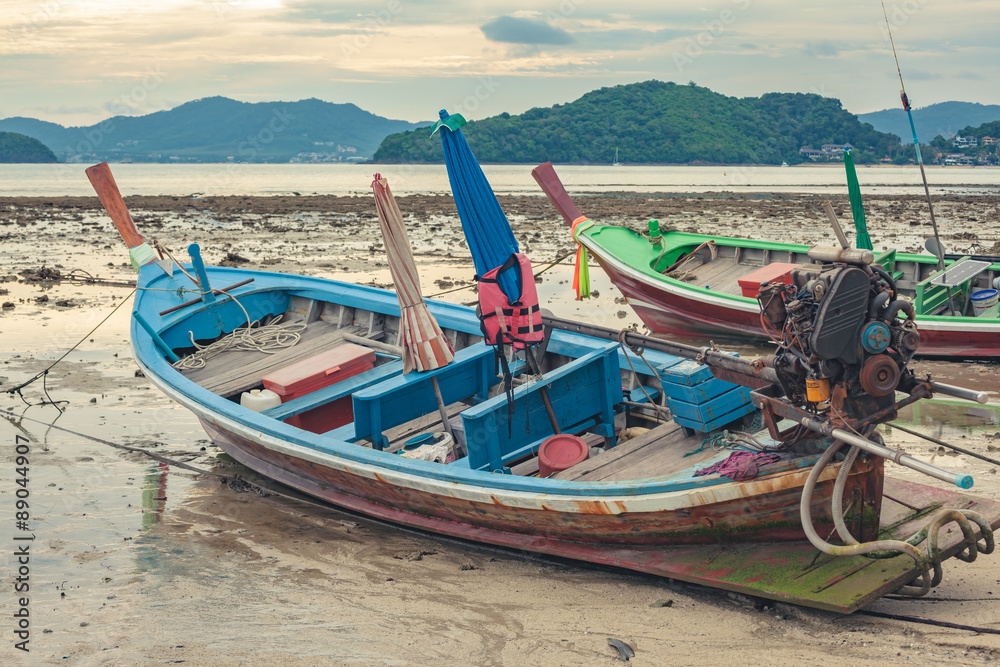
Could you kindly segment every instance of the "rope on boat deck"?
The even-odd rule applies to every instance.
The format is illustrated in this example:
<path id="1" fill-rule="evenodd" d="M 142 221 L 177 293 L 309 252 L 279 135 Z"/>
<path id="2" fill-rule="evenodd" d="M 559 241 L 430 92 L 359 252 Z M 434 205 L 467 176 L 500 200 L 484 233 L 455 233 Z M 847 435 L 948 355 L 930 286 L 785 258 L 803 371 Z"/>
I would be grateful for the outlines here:
<path id="1" fill-rule="evenodd" d="M 714 238 L 701 244 L 692 251 L 688 253 L 666 268 L 659 272 L 663 275 L 667 275 L 673 271 L 678 269 L 691 259 L 696 256 L 699 251 L 707 247 L 710 253 L 710 261 L 716 260 L 718 256 L 718 250 Z M 652 266 L 656 267 L 667 250 L 666 243 L 656 260 Z M 682 280 L 685 278 L 679 277 L 674 278 L 678 280 Z M 687 272 L 682 276 L 686 276 Z"/>
<path id="2" fill-rule="evenodd" d="M 755 437 L 752 433 L 744 431 L 734 431 L 724 430 L 702 440 L 701 444 L 697 449 L 684 453 L 684 457 L 691 456 L 704 450 L 709 445 L 714 451 L 718 452 L 739 447 L 756 452 L 775 452 L 784 449 L 784 445 L 772 446 L 766 445 Z"/>
<path id="3" fill-rule="evenodd" d="M 658 416 L 665 421 L 668 421 L 670 417 L 669 413 L 665 408 L 654 401 L 647 392 L 641 380 L 638 379 L 638 374 L 635 370 L 626 348 L 631 349 L 634 354 L 642 359 L 654 377 L 660 378 L 659 374 L 653 367 L 643 354 L 643 348 L 638 346 L 630 346 L 626 341 L 626 335 L 632 331 L 626 328 L 622 328 L 618 334 L 618 342 L 620 346 L 633 375 L 636 379 L 643 394 L 649 402 L 655 409 Z M 661 394 L 665 396 L 665 393 L 661 387 Z"/>
<path id="4" fill-rule="evenodd" d="M 301 335 L 308 325 L 304 322 L 289 322 L 278 324 L 282 317 L 281 314 L 263 326 L 259 320 L 249 321 L 246 327 L 242 326 L 208 345 L 199 345 L 194 339 L 193 332 L 189 331 L 189 337 L 193 346 L 198 350 L 194 353 L 174 362 L 173 367 L 180 370 L 203 368 L 207 360 L 227 350 L 235 350 L 254 351 L 271 354 L 296 345 L 301 339 Z"/>

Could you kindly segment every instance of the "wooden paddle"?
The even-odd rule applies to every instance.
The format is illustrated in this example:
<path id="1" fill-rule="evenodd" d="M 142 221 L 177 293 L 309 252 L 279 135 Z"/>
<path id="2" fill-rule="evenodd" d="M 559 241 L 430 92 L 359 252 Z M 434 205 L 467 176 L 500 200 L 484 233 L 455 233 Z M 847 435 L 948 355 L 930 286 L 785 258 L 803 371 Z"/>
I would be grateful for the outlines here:
<path id="1" fill-rule="evenodd" d="M 138 231 L 132 218 L 124 202 L 109 166 L 105 161 L 86 169 L 86 173 L 100 200 L 127 246 L 133 248 L 142 245 L 145 241 Z"/>
<path id="2" fill-rule="evenodd" d="M 577 220 L 584 217 L 569 196 L 550 162 L 545 162 L 532 170 L 532 175 L 550 201 L 564 218 L 570 226 Z"/>

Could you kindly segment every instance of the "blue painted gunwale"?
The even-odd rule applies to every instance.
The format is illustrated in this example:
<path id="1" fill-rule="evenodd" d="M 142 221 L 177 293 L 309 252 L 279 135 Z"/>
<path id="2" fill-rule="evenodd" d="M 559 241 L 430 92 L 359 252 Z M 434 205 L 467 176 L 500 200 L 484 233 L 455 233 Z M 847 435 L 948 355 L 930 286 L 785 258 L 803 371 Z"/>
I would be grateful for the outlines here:
<path id="1" fill-rule="evenodd" d="M 151 337 L 133 320 L 130 327 L 134 357 L 155 383 L 169 395 L 183 404 L 185 399 L 200 406 L 202 410 L 239 424 L 254 432 L 332 459 L 379 467 L 389 471 L 482 489 L 497 489 L 535 494 L 604 497 L 640 496 L 668 493 L 732 483 L 727 479 L 714 476 L 681 480 L 665 478 L 604 482 L 581 482 L 496 474 L 450 465 L 444 465 L 409 459 L 367 448 L 324 434 L 313 434 L 247 409 L 198 385 L 173 368 L 156 348 Z M 251 277 L 255 281 L 230 292 L 244 304 L 266 298 L 276 304 L 287 303 L 286 295 L 303 296 L 394 316 L 400 315 L 396 293 L 387 290 L 312 277 L 209 266 L 207 270 L 211 285 L 218 289 Z M 191 290 L 191 284 L 181 272 L 169 277 L 152 263 L 140 269 L 135 308 L 160 335 L 193 322 L 204 324 L 209 308 L 219 308 L 219 302 L 229 302 L 240 315 L 226 325 L 227 331 L 245 321 L 242 311 L 222 295 L 211 306 L 201 303 L 161 317 L 159 312 L 190 298 L 188 294 L 178 293 L 178 289 Z M 472 334 L 479 334 L 479 322 L 471 308 L 429 299 L 428 305 L 441 326 Z M 554 331 L 548 348 L 550 352 L 572 356 L 601 349 L 608 342 L 565 331 Z M 654 366 L 670 362 L 674 357 L 646 351 L 646 355 Z M 649 370 L 630 353 L 638 373 Z M 215 337 L 215 332 L 195 332 L 195 339 Z"/>

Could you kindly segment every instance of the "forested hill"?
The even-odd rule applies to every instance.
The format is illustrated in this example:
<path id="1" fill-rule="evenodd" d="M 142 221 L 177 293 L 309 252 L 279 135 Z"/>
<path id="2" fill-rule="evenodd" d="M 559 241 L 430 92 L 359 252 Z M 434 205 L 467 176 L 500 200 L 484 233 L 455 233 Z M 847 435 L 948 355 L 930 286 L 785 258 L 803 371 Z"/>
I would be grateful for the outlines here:
<path id="1" fill-rule="evenodd" d="M 799 152 L 800 147 L 850 143 L 856 148 L 855 161 L 871 162 L 901 151 L 898 137 L 878 132 L 841 107 L 840 101 L 813 94 L 769 93 L 760 97 L 734 98 L 691 84 L 684 85 L 654 81 L 597 89 L 570 103 L 529 110 L 519 115 L 504 114 L 469 123 L 462 130 L 479 161 L 489 163 L 535 163 L 551 160 L 558 163 L 611 164 L 617 147 L 621 163 L 728 163 L 795 164 L 804 161 Z M 387 136 L 374 156 L 376 162 L 439 162 L 443 160 L 439 136 L 431 137 L 429 127 Z"/>
<path id="2" fill-rule="evenodd" d="M 57 158 L 50 149 L 37 139 L 17 133 L 9 132 L 0 132 L 0 163 L 52 163 L 57 162 Z"/>

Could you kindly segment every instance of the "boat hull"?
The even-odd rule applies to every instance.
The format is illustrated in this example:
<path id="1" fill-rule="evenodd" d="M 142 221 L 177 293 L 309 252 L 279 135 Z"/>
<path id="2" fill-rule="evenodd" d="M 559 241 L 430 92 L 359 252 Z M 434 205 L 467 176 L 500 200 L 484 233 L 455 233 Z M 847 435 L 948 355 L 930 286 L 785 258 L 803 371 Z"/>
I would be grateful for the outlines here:
<path id="1" fill-rule="evenodd" d="M 804 539 L 775 540 L 801 534 L 793 528 L 761 529 L 752 534 L 767 541 L 738 541 L 732 532 L 716 533 L 705 524 L 681 537 L 676 534 L 678 527 L 724 512 L 760 513 L 773 500 L 797 507 L 798 483 L 769 496 L 704 507 L 706 514 L 680 512 L 659 517 L 659 525 L 634 516 L 582 511 L 575 515 L 520 508 L 496 502 L 471 502 L 445 495 L 430 494 L 343 472 L 296 457 L 283 454 L 204 419 L 205 430 L 224 451 L 251 469 L 308 494 L 357 513 L 454 538 L 633 570 L 749 595 L 773 599 L 841 613 L 852 612 L 911 581 L 917 573 L 910 558 L 874 560 L 863 557 L 832 557 L 822 555 Z M 894 527 L 893 537 L 899 539 L 913 532 L 933 508 L 956 507 L 982 512 L 992 527 L 1000 527 L 1000 503 L 911 483 L 883 479 L 880 458 L 863 473 L 851 475 L 844 498 L 882 497 L 884 480 L 887 495 L 907 498 L 918 510 L 898 504 L 861 513 L 880 518 L 881 525 Z M 949 558 L 962 551 L 961 532 L 956 530 L 941 535 L 940 557 Z M 833 480 L 826 474 L 816 490 L 814 513 L 828 506 Z M 828 534 L 833 528 L 825 519 L 815 525 L 821 534 Z M 665 530 L 674 533 L 671 539 L 662 539 Z"/>
<path id="2" fill-rule="evenodd" d="M 673 280 L 654 281 L 608 254 L 597 243 L 587 245 L 613 283 L 623 294 L 642 321 L 653 333 L 736 343 L 757 342 L 762 343 L 770 340 L 760 322 L 759 308 L 755 301 L 742 302 L 723 296 L 710 296 L 685 288 L 684 284 Z M 994 321 L 979 321 L 975 318 L 965 318 L 957 322 L 949 322 L 944 318 L 923 318 L 918 323 L 921 339 L 919 355 L 925 357 L 987 358 L 1000 356 L 1000 326 Z"/>
<path id="3" fill-rule="evenodd" d="M 348 466 L 328 466 L 277 451 L 263 443 L 204 418 L 203 427 L 217 445 L 236 460 L 263 475 L 338 506 L 386 520 L 450 536 L 575 558 L 577 544 L 591 543 L 645 546 L 794 541 L 805 539 L 798 516 L 798 502 L 808 469 L 776 474 L 748 482 L 677 492 L 676 498 L 663 498 L 662 508 L 652 507 L 646 511 L 614 512 L 615 500 L 584 496 L 574 500 L 576 511 L 550 509 L 541 498 L 535 507 L 505 503 L 499 493 L 485 494 L 487 501 L 471 499 L 458 488 L 448 495 L 392 482 L 377 474 L 373 477 L 352 473 Z M 858 496 L 877 517 L 882 481 L 881 459 L 858 462 L 848 482 L 845 497 Z M 818 531 L 831 530 L 829 510 L 836 466 L 832 466 L 817 487 L 812 505 Z M 858 533 L 874 534 L 875 524 L 855 527 Z M 734 494 L 722 486 L 743 487 Z"/>

